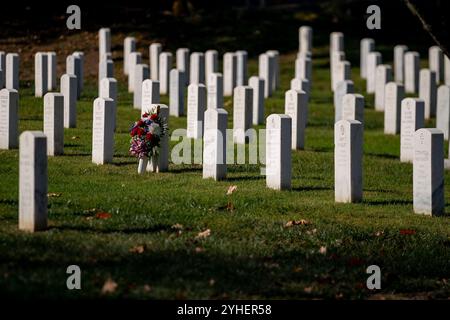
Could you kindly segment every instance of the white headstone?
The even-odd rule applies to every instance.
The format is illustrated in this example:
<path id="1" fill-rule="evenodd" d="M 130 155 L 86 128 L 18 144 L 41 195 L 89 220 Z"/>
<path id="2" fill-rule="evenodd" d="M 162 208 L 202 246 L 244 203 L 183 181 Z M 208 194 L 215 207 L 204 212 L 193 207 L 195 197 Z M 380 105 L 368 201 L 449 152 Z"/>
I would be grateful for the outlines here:
<path id="1" fill-rule="evenodd" d="M 113 100 L 113 125 L 114 129 L 116 129 L 117 121 L 116 123 L 117 113 L 117 102 L 118 104 L 117 95 L 118 89 L 117 84 L 117 80 L 114 78 L 103 78 L 101 82 L 100 83 L 100 87 L 99 98 L 108 98 Z"/>
<path id="2" fill-rule="evenodd" d="M 291 189 L 292 162 L 291 159 L 291 152 L 292 120 L 288 115 L 280 114 L 273 114 L 267 117 L 266 124 L 266 183 L 268 188 L 279 190 Z"/>
<path id="3" fill-rule="evenodd" d="M 335 148 L 334 152 L 335 176 L 335 202 L 344 203 L 360 202 L 362 199 L 362 167 L 363 145 L 363 125 L 358 120 L 341 120 L 335 123 L 334 136 L 334 140 Z"/>
<path id="4" fill-rule="evenodd" d="M 342 99 L 342 120 L 356 120 L 364 124 L 364 96 L 357 94 L 345 94 Z"/>
<path id="5" fill-rule="evenodd" d="M 223 77 L 221 73 L 211 73 L 209 76 L 207 90 L 207 108 L 215 108 L 215 109 L 224 107 L 223 81 Z"/>
<path id="6" fill-rule="evenodd" d="M 424 124 L 424 101 L 419 99 L 411 98 L 406 98 L 402 100 L 401 106 L 401 110 L 400 153 L 400 162 L 412 162 L 414 153 L 414 134 L 418 129 L 423 128 Z"/>
<path id="7" fill-rule="evenodd" d="M 5 88 L 0 90 L 0 149 L 8 149 L 17 148 L 18 144 L 18 91 L 14 89 L 7 89 Z"/>
<path id="8" fill-rule="evenodd" d="M 199 83 L 205 84 L 205 58 L 203 53 L 199 52 L 193 52 L 190 57 L 190 84 L 201 84 Z"/>
<path id="9" fill-rule="evenodd" d="M 44 97 L 44 113 L 43 117 L 44 119 L 43 123 L 44 133 L 47 138 L 47 155 L 50 156 L 60 155 L 63 154 L 64 148 L 64 98 L 62 94 L 58 93 L 54 93 L 48 92 Z"/>
<path id="10" fill-rule="evenodd" d="M 99 91 L 100 89 L 100 84 L 102 79 L 107 78 L 113 78 L 114 76 L 114 65 L 112 60 L 108 59 L 101 59 L 99 63 L 99 70 L 98 79 Z"/>
<path id="11" fill-rule="evenodd" d="M 241 50 L 235 52 L 236 58 L 236 86 L 242 86 L 247 85 L 248 73 L 248 67 L 247 65 L 248 55 L 247 51 Z"/>
<path id="12" fill-rule="evenodd" d="M 19 90 L 19 55 L 16 53 L 8 53 L 6 56 L 6 75 L 5 88 Z"/>
<path id="13" fill-rule="evenodd" d="M 48 77 L 47 70 L 48 66 L 47 55 L 45 52 L 39 52 L 34 55 L 34 97 L 43 97 L 47 91 L 48 87 L 47 80 L 48 82 Z"/>
<path id="14" fill-rule="evenodd" d="M 160 90 L 159 85 L 160 87 L 159 81 L 149 80 L 151 79 L 145 79 L 142 83 L 142 98 L 141 104 L 142 106 L 141 111 L 141 115 L 145 113 L 144 109 L 145 110 L 149 110 L 150 106 L 153 104 L 159 104 L 160 102 Z"/>
<path id="15" fill-rule="evenodd" d="M 331 53 L 330 62 L 330 72 L 331 90 L 334 92 L 336 86 L 338 82 L 336 76 L 337 78 L 337 66 L 340 62 L 345 61 L 345 53 L 341 51 L 336 51 Z"/>
<path id="16" fill-rule="evenodd" d="M 216 73 L 219 72 L 218 50 L 209 50 L 205 52 L 205 77 L 206 85 L 209 86 L 208 82 L 212 73 Z"/>
<path id="17" fill-rule="evenodd" d="M 410 51 L 405 53 L 404 59 L 405 65 L 405 71 L 404 75 L 405 93 L 417 93 L 418 89 L 419 81 L 419 53 Z"/>
<path id="18" fill-rule="evenodd" d="M 335 82 L 334 85 L 334 90 L 338 89 L 337 88 L 338 83 L 342 81 L 351 80 L 351 66 L 349 61 L 341 61 L 336 63 L 336 66 L 334 70 L 335 74 L 333 78 Z"/>
<path id="19" fill-rule="evenodd" d="M 436 123 L 436 127 L 442 131 L 444 135 L 444 139 L 447 140 L 449 139 L 450 125 L 450 87 L 445 85 L 441 85 L 437 92 L 437 106 Z"/>
<path id="20" fill-rule="evenodd" d="M 48 75 L 47 84 L 47 91 L 51 91 L 56 90 L 57 86 L 57 59 L 56 52 L 47 52 L 47 63 L 48 61 L 47 68 Z"/>
<path id="21" fill-rule="evenodd" d="M 168 52 L 162 52 L 159 57 L 159 79 L 158 77 L 160 84 L 160 93 L 161 95 L 165 95 L 169 93 L 170 79 L 170 72 L 172 68 L 172 53 Z M 151 78 L 154 80 L 156 79 Z"/>
<path id="22" fill-rule="evenodd" d="M 420 69 L 419 84 L 419 98 L 423 100 L 425 104 L 425 119 L 429 119 L 436 115 L 436 96 L 437 92 L 436 83 L 436 74 L 428 69 Z"/>
<path id="23" fill-rule="evenodd" d="M 79 65 L 76 65 L 76 72 L 79 90 L 80 92 L 80 94 L 83 90 L 84 84 L 83 86 L 84 80 L 84 62 L 85 60 L 84 53 L 80 51 L 77 51 L 73 53 L 74 56 L 79 58 L 80 60 Z M 110 55 L 108 59 L 111 59 L 112 61 L 112 56 L 110 52 L 109 55 Z"/>
<path id="24" fill-rule="evenodd" d="M 436 76 L 436 83 L 437 85 L 442 82 L 444 81 L 444 56 L 442 50 L 437 46 L 433 46 L 429 48 L 429 68 L 430 70 L 435 72 Z"/>
<path id="25" fill-rule="evenodd" d="M 258 125 L 264 123 L 264 80 L 256 76 L 252 76 L 249 80 L 249 85 L 253 90 L 253 112 L 252 121 L 253 125 Z"/>
<path id="26" fill-rule="evenodd" d="M 396 82 L 390 82 L 385 85 L 384 100 L 384 134 L 392 134 L 394 135 L 400 133 L 401 105 L 403 99 L 405 95 L 404 85 Z"/>
<path id="27" fill-rule="evenodd" d="M 24 131 L 20 137 L 19 164 L 19 229 L 32 232 L 43 230 L 47 228 L 47 185 L 48 181 L 47 170 L 47 139 L 44 133 L 39 131 Z"/>
<path id="28" fill-rule="evenodd" d="M 109 28 L 101 28 L 99 31 L 99 56 L 100 56 L 105 53 L 110 53 L 111 51 L 111 32 Z"/>
<path id="29" fill-rule="evenodd" d="M 190 57 L 190 53 L 189 49 L 185 48 L 178 48 L 176 52 L 176 63 L 177 69 L 183 72 L 184 72 L 184 76 L 185 78 L 186 84 L 189 84 L 190 71 L 189 69 Z"/>
<path id="30" fill-rule="evenodd" d="M 72 74 L 65 74 L 61 77 L 60 84 L 61 88 L 61 93 L 64 97 L 64 128 L 72 128 L 76 127 L 76 122 L 77 112 L 76 107 L 77 101 L 76 96 L 77 98 L 77 77 Z"/>
<path id="31" fill-rule="evenodd" d="M 223 55 L 223 78 L 224 92 L 224 96 L 232 96 L 233 92 L 234 89 L 236 85 L 237 67 L 237 58 L 234 52 L 228 52 Z"/>
<path id="32" fill-rule="evenodd" d="M 450 58 L 446 56 L 444 57 L 445 73 L 445 85 L 450 86 Z"/>
<path id="33" fill-rule="evenodd" d="M 136 65 L 141 64 L 142 58 L 141 53 L 137 52 L 133 52 L 129 54 L 128 69 L 129 74 L 128 77 L 128 92 L 132 93 L 133 91 L 134 93 L 134 81 L 135 79 L 134 74 L 134 70 L 136 66 Z"/>
<path id="34" fill-rule="evenodd" d="M 271 92 L 274 92 L 280 85 L 280 64 L 279 59 L 280 61 L 280 56 L 279 51 L 275 50 L 270 50 L 266 52 L 266 53 L 272 61 L 273 67 L 272 71 L 273 73 L 272 78 L 271 76 L 272 81 L 271 86 Z"/>
<path id="35" fill-rule="evenodd" d="M 394 48 L 394 78 L 396 82 L 402 83 L 404 82 L 405 66 L 405 61 L 404 56 L 408 49 L 408 47 L 404 45 L 396 45 Z"/>
<path id="36" fill-rule="evenodd" d="M 188 86 L 187 117 L 187 138 L 200 139 L 203 137 L 203 125 L 204 115 L 206 108 L 206 86 L 202 84 L 191 84 Z"/>
<path id="37" fill-rule="evenodd" d="M 300 79 L 312 80 L 312 60 L 303 55 L 299 57 L 298 57 L 295 62 L 295 78 Z"/>
<path id="38" fill-rule="evenodd" d="M 292 150 L 304 149 L 304 145 L 307 114 L 307 95 L 305 92 L 301 92 L 294 90 L 288 90 L 285 94 L 285 114 L 291 117 L 292 121 L 292 127 L 291 134 L 292 132 L 291 146 Z"/>
<path id="39" fill-rule="evenodd" d="M 367 79 L 367 58 L 369 53 L 375 51 L 375 42 L 373 39 L 369 38 L 365 38 L 360 41 L 360 75 L 362 79 Z"/>
<path id="40" fill-rule="evenodd" d="M 0 89 L 1 89 L 5 87 L 6 75 L 6 54 L 4 51 L 0 51 Z"/>
<path id="41" fill-rule="evenodd" d="M 159 152 L 157 160 L 155 164 L 151 161 L 148 162 L 147 171 L 154 172 L 167 172 L 169 168 L 169 135 L 167 134 L 161 138 Z M 169 108 L 167 105 L 159 104 L 154 104 L 149 108 L 153 108 L 155 106 L 159 106 L 159 117 L 169 125 Z M 148 112 L 148 109 L 143 111 Z"/>
<path id="42" fill-rule="evenodd" d="M 330 55 L 334 52 L 340 51 L 344 51 L 344 34 L 340 32 L 332 32 L 330 35 Z"/>
<path id="43" fill-rule="evenodd" d="M 136 51 L 136 39 L 133 37 L 126 37 L 124 40 L 124 44 L 123 63 L 123 71 L 125 75 L 128 75 L 129 73 L 129 64 L 128 66 L 129 60 L 129 54 Z"/>
<path id="44" fill-rule="evenodd" d="M 354 93 L 354 85 L 353 81 L 349 80 L 345 80 L 338 83 L 336 90 L 334 92 L 334 96 L 335 118 L 335 122 L 336 122 L 342 119 L 342 100 L 345 95 L 350 93 Z"/>
<path id="45" fill-rule="evenodd" d="M 299 91 L 303 91 L 308 94 L 308 99 L 309 101 L 310 89 L 310 82 L 306 79 L 301 79 L 295 78 L 291 80 L 290 85 L 290 89 L 296 90 Z"/>
<path id="46" fill-rule="evenodd" d="M 162 45 L 159 43 L 152 43 L 149 48 L 150 64 L 150 73 L 151 71 L 150 79 L 154 81 L 159 80 L 160 80 L 160 58 L 161 60 Z M 161 82 L 162 81 L 160 81 L 161 87 L 163 86 Z M 171 65 L 168 70 L 170 71 L 171 67 Z"/>
<path id="47" fill-rule="evenodd" d="M 110 163 L 113 161 L 114 147 L 113 108 L 114 110 L 113 100 L 108 98 L 95 98 L 93 105 L 93 118 L 92 141 L 92 162 L 96 164 L 101 164 Z"/>
<path id="48" fill-rule="evenodd" d="M 81 90 L 79 87 L 80 81 L 78 80 L 80 76 L 81 70 L 81 58 L 73 54 L 66 57 L 66 74 L 68 74 L 75 75 L 77 80 L 76 93 L 77 100 L 79 98 L 81 94 Z"/>
<path id="49" fill-rule="evenodd" d="M 413 205 L 415 213 L 430 215 L 442 215 L 445 211 L 444 178 L 444 155 L 443 134 L 439 129 L 431 128 L 424 128 L 416 131 L 414 137 L 413 183 Z"/>
<path id="50" fill-rule="evenodd" d="M 226 143 L 227 115 L 226 110 L 221 108 L 208 108 L 204 115 L 205 129 L 203 144 L 203 178 L 212 178 L 216 180 L 221 180 L 225 178 L 227 169 L 226 160 Z"/>
<path id="51" fill-rule="evenodd" d="M 367 61 L 367 74 L 366 89 L 367 93 L 375 93 L 376 84 L 376 67 L 380 64 L 382 63 L 382 58 L 381 53 L 377 52 L 371 52 L 368 54 Z"/>
<path id="52" fill-rule="evenodd" d="M 376 67 L 376 71 L 375 94 L 375 110 L 380 111 L 384 111 L 384 103 L 385 87 L 387 83 L 393 80 L 392 69 L 390 65 L 381 64 Z"/>
<path id="53" fill-rule="evenodd" d="M 302 52 L 312 52 L 312 47 L 313 29 L 309 26 L 301 26 L 299 29 L 299 51 Z"/>
<path id="54" fill-rule="evenodd" d="M 134 86 L 133 84 L 134 89 L 133 100 L 133 105 L 135 109 L 142 109 L 142 85 L 143 81 L 149 78 L 149 69 L 148 65 L 144 64 L 139 64 L 134 67 L 134 69 L 133 74 L 135 79 Z"/>
<path id="55" fill-rule="evenodd" d="M 259 61 L 258 65 L 259 77 L 260 78 L 264 80 L 265 89 L 264 90 L 264 97 L 266 98 L 272 95 L 272 89 L 271 84 L 273 80 L 272 77 L 274 73 L 274 60 L 270 58 L 269 54 L 264 53 L 259 55 Z"/>
<path id="56" fill-rule="evenodd" d="M 245 144 L 248 140 L 246 133 L 247 130 L 251 128 L 252 124 L 252 119 L 253 111 L 252 113 L 253 103 L 253 89 L 248 86 L 239 86 L 234 89 L 233 100 L 233 133 L 234 143 L 239 144 Z"/>
<path id="57" fill-rule="evenodd" d="M 185 73 L 177 69 L 172 69 L 170 72 L 170 99 L 169 97 L 170 102 L 169 106 L 170 114 L 177 117 L 184 115 L 184 105 L 185 85 L 186 81 L 185 80 Z"/>

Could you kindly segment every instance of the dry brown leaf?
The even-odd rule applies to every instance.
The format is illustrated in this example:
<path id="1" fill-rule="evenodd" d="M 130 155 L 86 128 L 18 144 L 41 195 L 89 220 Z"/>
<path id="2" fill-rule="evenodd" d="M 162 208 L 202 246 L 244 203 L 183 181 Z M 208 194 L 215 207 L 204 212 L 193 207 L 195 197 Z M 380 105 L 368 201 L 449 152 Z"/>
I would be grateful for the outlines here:
<path id="1" fill-rule="evenodd" d="M 183 225 L 182 225 L 178 223 L 177 223 L 173 225 L 172 224 L 171 228 L 177 230 L 181 230 L 183 229 Z"/>
<path id="2" fill-rule="evenodd" d="M 77 140 L 81 138 L 78 136 L 72 136 L 71 139 L 73 140 Z"/>
<path id="3" fill-rule="evenodd" d="M 135 253 L 140 254 L 144 252 L 146 248 L 145 245 L 139 245 L 134 247 L 133 247 L 128 250 L 132 253 Z"/>
<path id="4" fill-rule="evenodd" d="M 95 217 L 98 219 L 108 219 L 112 217 L 112 215 L 110 213 L 106 212 L 99 212 L 97 213 L 96 213 Z"/>
<path id="5" fill-rule="evenodd" d="M 292 220 L 288 221 L 285 225 L 285 227 L 290 227 L 298 225 L 309 225 L 310 223 L 309 221 L 302 219 L 300 220 Z"/>
<path id="6" fill-rule="evenodd" d="M 229 187 L 227 191 L 227 195 L 231 195 L 233 193 L 237 190 L 237 186 L 235 185 L 233 185 Z"/>
<path id="7" fill-rule="evenodd" d="M 206 230 L 199 233 L 198 234 L 196 237 L 196 239 L 203 239 L 209 237 L 211 235 L 211 231 L 210 229 L 206 229 Z"/>
<path id="8" fill-rule="evenodd" d="M 311 287 L 305 287 L 304 290 L 304 292 L 309 294 L 310 293 L 312 292 L 313 288 Z"/>
<path id="9" fill-rule="evenodd" d="M 196 247 L 195 250 L 196 253 L 201 253 L 205 251 L 204 248 L 200 247 Z"/>
<path id="10" fill-rule="evenodd" d="M 151 291 L 151 287 L 150 286 L 146 284 L 146 285 L 143 286 L 144 293 L 145 292 L 150 292 Z"/>
<path id="11" fill-rule="evenodd" d="M 212 286 L 214 286 L 215 282 L 215 280 L 214 279 L 210 279 L 209 281 L 209 285 Z"/>
<path id="12" fill-rule="evenodd" d="M 61 193 L 48 193 L 47 196 L 50 197 L 59 197 L 63 194 Z"/>
<path id="13" fill-rule="evenodd" d="M 321 246 L 319 250 L 319 254 L 320 253 L 324 255 L 327 253 L 327 248 L 325 246 Z"/>
<path id="14" fill-rule="evenodd" d="M 110 278 L 108 278 L 105 282 L 102 288 L 102 294 L 109 294 L 114 293 L 117 288 L 118 284 Z"/>

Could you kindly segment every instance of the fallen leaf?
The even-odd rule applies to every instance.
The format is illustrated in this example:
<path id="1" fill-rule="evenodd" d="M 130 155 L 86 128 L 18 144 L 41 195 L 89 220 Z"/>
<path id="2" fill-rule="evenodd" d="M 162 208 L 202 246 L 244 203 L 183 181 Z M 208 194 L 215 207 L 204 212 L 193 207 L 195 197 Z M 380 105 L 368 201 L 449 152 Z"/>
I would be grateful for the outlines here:
<path id="1" fill-rule="evenodd" d="M 295 267 L 293 270 L 293 272 L 298 273 L 303 271 L 303 268 L 299 267 Z"/>
<path id="2" fill-rule="evenodd" d="M 231 195 L 233 193 L 237 190 L 237 186 L 235 185 L 231 186 L 230 186 L 227 191 L 227 195 Z"/>
<path id="3" fill-rule="evenodd" d="M 98 219 L 108 219 L 112 217 L 112 215 L 110 213 L 106 212 L 99 212 L 97 213 L 96 213 L 95 217 Z"/>
<path id="4" fill-rule="evenodd" d="M 327 248 L 325 246 L 321 246 L 319 250 L 319 254 L 320 253 L 324 255 L 327 253 Z"/>
<path id="5" fill-rule="evenodd" d="M 50 197 L 59 197 L 63 194 L 61 193 L 48 193 L 47 196 Z"/>
<path id="6" fill-rule="evenodd" d="M 117 288 L 117 283 L 110 278 L 108 278 L 105 282 L 102 288 L 102 294 L 109 294 L 114 293 Z"/>
<path id="7" fill-rule="evenodd" d="M 198 247 L 196 247 L 195 250 L 196 253 L 201 253 L 205 251 L 204 248 Z"/>
<path id="8" fill-rule="evenodd" d="M 377 237 L 379 237 L 384 235 L 384 231 L 377 231 L 373 234 Z"/>
<path id="9" fill-rule="evenodd" d="M 211 233 L 211 230 L 210 229 L 206 229 L 205 231 L 198 233 L 198 236 L 197 234 L 196 239 L 203 239 L 209 237 Z"/>
<path id="10" fill-rule="evenodd" d="M 215 280 L 214 279 L 210 279 L 209 281 L 209 285 L 212 286 L 214 286 L 215 282 Z"/>
<path id="11" fill-rule="evenodd" d="M 177 230 L 181 230 L 183 229 L 183 225 L 182 225 L 178 223 L 177 223 L 173 225 L 172 224 L 171 228 Z"/>
<path id="12" fill-rule="evenodd" d="M 411 229 L 400 229 L 400 235 L 412 235 L 416 234 L 416 231 Z"/>
<path id="13" fill-rule="evenodd" d="M 132 253 L 136 253 L 140 254 L 144 252 L 146 248 L 145 245 L 139 245 L 134 247 L 133 247 L 128 250 Z"/>
<path id="14" fill-rule="evenodd" d="M 73 140 L 77 140 L 81 138 L 78 136 L 72 136 L 71 139 Z"/>
<path id="15" fill-rule="evenodd" d="M 285 227 L 290 227 L 298 225 L 306 225 L 310 224 L 310 222 L 306 220 L 302 219 L 300 220 L 292 220 L 288 221 L 285 225 Z"/>
<path id="16" fill-rule="evenodd" d="M 143 286 L 144 293 L 145 292 L 150 292 L 151 291 L 151 287 L 150 286 L 146 284 L 146 285 Z"/>
<path id="17" fill-rule="evenodd" d="M 311 288 L 313 287 L 305 287 L 304 290 L 304 292 L 309 294 L 310 293 L 311 293 L 313 289 Z"/>

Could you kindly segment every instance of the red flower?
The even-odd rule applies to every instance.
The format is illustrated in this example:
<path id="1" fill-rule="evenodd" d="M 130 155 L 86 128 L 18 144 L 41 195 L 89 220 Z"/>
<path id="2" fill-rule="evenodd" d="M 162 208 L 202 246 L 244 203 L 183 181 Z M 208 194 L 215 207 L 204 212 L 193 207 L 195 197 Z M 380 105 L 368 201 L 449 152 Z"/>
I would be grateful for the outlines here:
<path id="1" fill-rule="evenodd" d="M 137 134 L 140 136 L 144 134 L 145 133 L 144 129 L 139 127 L 138 129 L 137 127 Z"/>
<path id="2" fill-rule="evenodd" d="M 151 141 L 153 137 L 152 133 L 148 132 L 146 135 L 146 140 Z"/>
<path id="3" fill-rule="evenodd" d="M 148 113 L 144 113 L 142 117 L 145 118 L 149 117 L 148 116 Z"/>
<path id="4" fill-rule="evenodd" d="M 144 121 L 140 120 L 137 122 L 137 126 L 139 126 L 139 127 L 143 125 L 144 123 Z"/>
<path id="5" fill-rule="evenodd" d="M 130 133 L 130 134 L 132 137 L 136 135 L 137 133 L 137 128 L 136 127 L 132 129 Z"/>
<path id="6" fill-rule="evenodd" d="M 151 120 L 154 120 L 158 118 L 158 115 L 156 114 L 152 114 L 150 117 Z"/>

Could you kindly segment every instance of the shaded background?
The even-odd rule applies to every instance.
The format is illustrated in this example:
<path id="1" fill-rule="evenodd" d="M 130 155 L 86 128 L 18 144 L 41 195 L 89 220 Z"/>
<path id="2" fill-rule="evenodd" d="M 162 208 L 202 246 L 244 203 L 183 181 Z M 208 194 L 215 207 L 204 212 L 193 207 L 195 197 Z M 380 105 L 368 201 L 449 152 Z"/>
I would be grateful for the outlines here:
<path id="1" fill-rule="evenodd" d="M 320 1 L 308 0 L 209 0 L 163 0 L 141 1 L 129 0 L 127 1 L 103 1 L 51 2 L 11 1 L 1 4 L 4 9 L 0 11 L 0 36 L 3 40 L 10 37 L 20 37 L 39 42 L 51 42 L 63 35 L 86 31 L 96 31 L 103 26 L 111 27 L 112 31 L 131 32 L 138 32 L 148 39 L 163 42 L 167 48 L 175 49 L 181 46 L 188 46 L 197 50 L 205 50 L 213 47 L 223 51 L 239 49 L 245 47 L 252 55 L 270 48 L 276 48 L 282 52 L 294 50 L 299 46 L 296 40 L 298 27 L 306 23 L 314 28 L 314 45 L 327 44 L 330 31 L 342 31 L 349 36 L 359 38 L 366 36 L 374 37 L 376 41 L 394 45 L 401 42 L 426 48 L 433 44 L 430 38 L 413 15 L 408 10 L 402 0 L 379 1 L 349 0 Z M 450 2 L 441 0 L 413 1 L 431 24 L 440 38 L 448 42 L 450 38 L 449 25 Z M 69 4 L 79 4 L 82 14 L 82 31 L 71 31 L 66 28 L 66 9 Z M 382 13 L 382 30 L 367 30 L 366 25 L 366 8 L 372 4 L 380 5 Z"/>

